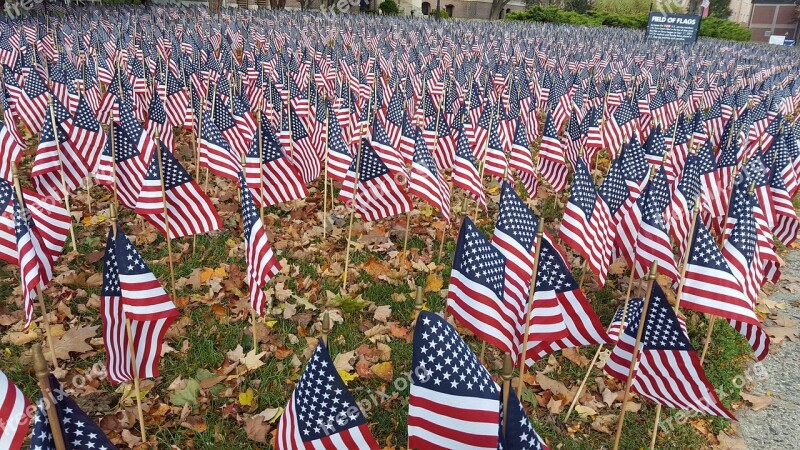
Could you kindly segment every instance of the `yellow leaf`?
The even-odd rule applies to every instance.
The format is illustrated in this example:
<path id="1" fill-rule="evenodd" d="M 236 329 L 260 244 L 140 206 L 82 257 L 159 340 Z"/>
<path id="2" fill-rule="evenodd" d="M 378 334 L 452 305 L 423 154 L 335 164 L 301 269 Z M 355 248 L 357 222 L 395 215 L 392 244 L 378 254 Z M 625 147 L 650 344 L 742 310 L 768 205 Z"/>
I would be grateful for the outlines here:
<path id="1" fill-rule="evenodd" d="M 441 277 L 432 273 L 427 276 L 425 290 L 428 292 L 437 292 L 442 289 L 443 281 Z"/>
<path id="2" fill-rule="evenodd" d="M 251 406 L 253 402 L 254 398 L 254 391 L 250 388 L 245 392 L 239 393 L 239 401 L 240 405 L 245 406 Z"/>
<path id="3" fill-rule="evenodd" d="M 346 371 L 342 370 L 338 370 L 338 372 L 340 376 L 346 385 L 351 381 L 357 378 L 358 378 L 358 374 L 354 373 L 352 374 Z"/>
<path id="4" fill-rule="evenodd" d="M 214 270 L 206 267 L 207 268 L 203 268 L 202 272 L 200 274 L 200 281 L 205 284 L 208 280 L 212 278 L 214 274 Z"/>
<path id="5" fill-rule="evenodd" d="M 270 321 L 265 321 L 265 323 L 268 327 L 272 328 L 277 322 L 277 320 L 268 320 Z"/>
<path id="6" fill-rule="evenodd" d="M 393 365 L 391 361 L 388 361 L 373 365 L 371 368 L 372 373 L 388 382 L 392 380 L 393 376 Z"/>
<path id="7" fill-rule="evenodd" d="M 225 278 L 227 275 L 225 268 L 222 267 L 218 267 L 213 270 L 213 277 L 220 278 Z"/>

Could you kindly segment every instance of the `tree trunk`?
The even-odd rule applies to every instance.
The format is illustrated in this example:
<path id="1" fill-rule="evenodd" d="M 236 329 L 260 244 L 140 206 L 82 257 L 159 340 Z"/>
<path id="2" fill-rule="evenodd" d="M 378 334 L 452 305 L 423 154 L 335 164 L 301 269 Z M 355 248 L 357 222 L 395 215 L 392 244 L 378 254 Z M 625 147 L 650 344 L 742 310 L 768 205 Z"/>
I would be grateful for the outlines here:
<path id="1" fill-rule="evenodd" d="M 499 18 L 504 6 L 511 0 L 493 0 L 490 11 L 490 15 L 489 20 L 495 20 L 499 19 Z"/>

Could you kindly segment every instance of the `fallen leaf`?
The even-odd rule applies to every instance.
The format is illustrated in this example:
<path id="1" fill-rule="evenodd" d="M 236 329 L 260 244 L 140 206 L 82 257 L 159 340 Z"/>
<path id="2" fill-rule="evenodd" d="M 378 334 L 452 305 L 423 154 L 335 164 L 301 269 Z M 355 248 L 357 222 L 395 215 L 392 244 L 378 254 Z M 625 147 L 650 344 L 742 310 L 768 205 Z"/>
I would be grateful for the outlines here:
<path id="1" fill-rule="evenodd" d="M 371 368 L 371 372 L 375 375 L 384 380 L 388 382 L 391 382 L 393 378 L 393 363 L 390 361 L 374 364 Z"/>
<path id="2" fill-rule="evenodd" d="M 391 315 L 392 311 L 391 306 L 387 305 L 381 305 L 383 306 L 378 306 L 375 310 L 373 318 L 378 321 L 383 322 L 387 322 Z"/>
<path id="3" fill-rule="evenodd" d="M 768 396 L 762 395 L 758 395 L 750 394 L 746 392 L 742 391 L 740 394 L 743 399 L 750 404 L 754 411 L 758 411 L 767 407 L 773 403 L 773 398 Z"/>
<path id="4" fill-rule="evenodd" d="M 562 350 L 562 355 L 569 360 L 580 367 L 587 367 L 590 361 L 586 357 L 581 354 L 577 348 L 566 348 Z"/>
<path id="5" fill-rule="evenodd" d="M 245 431 L 248 439 L 264 444 L 267 444 L 267 436 L 274 426 L 270 425 L 260 414 L 247 417 L 245 419 Z"/>
<path id="6" fill-rule="evenodd" d="M 65 334 L 54 343 L 54 352 L 57 358 L 61 360 L 71 360 L 70 352 L 83 353 L 93 350 L 93 347 L 86 342 L 88 339 L 92 339 L 96 337 L 96 333 L 98 326 L 86 326 L 68 329 Z"/>
<path id="7" fill-rule="evenodd" d="M 542 389 L 549 390 L 557 395 L 559 394 L 564 396 L 567 401 L 571 401 L 573 396 L 572 392 L 565 386 L 562 382 L 554 380 L 541 373 L 537 373 L 535 378 L 536 382 Z"/>
<path id="8" fill-rule="evenodd" d="M 578 404 L 575 408 L 575 412 L 579 414 L 579 416 L 583 419 L 585 419 L 591 416 L 598 415 L 597 411 L 592 408 L 582 405 Z"/>
<path id="9" fill-rule="evenodd" d="M 201 433 L 207 431 L 208 427 L 206 420 L 203 417 L 194 415 L 196 416 L 189 416 L 180 424 L 182 427 L 190 429 L 197 433 Z"/>
<path id="10" fill-rule="evenodd" d="M 267 352 L 256 353 L 256 350 L 250 350 L 244 357 L 239 360 L 240 363 L 246 367 L 248 371 L 253 371 L 263 366 L 265 363 L 262 359 L 266 354 Z"/>
<path id="11" fill-rule="evenodd" d="M 425 292 L 437 292 L 442 289 L 443 285 L 443 281 L 440 276 L 433 273 L 429 273 L 426 279 Z"/>
<path id="12" fill-rule="evenodd" d="M 355 357 L 355 351 L 351 351 L 338 354 L 334 359 L 334 367 L 341 372 L 352 372 L 354 369 L 352 362 Z"/>
<path id="13" fill-rule="evenodd" d="M 611 434 L 614 429 L 616 424 L 618 420 L 618 416 L 614 414 L 608 414 L 604 415 L 600 415 L 595 418 L 590 425 L 592 429 L 602 433 Z"/>
<path id="14" fill-rule="evenodd" d="M 170 401 L 173 405 L 178 406 L 190 405 L 194 406 L 198 405 L 197 397 L 200 391 L 200 386 L 198 380 L 194 379 L 187 379 L 185 388 L 176 390 L 173 394 L 170 395 Z"/>
<path id="15" fill-rule="evenodd" d="M 352 374 L 348 372 L 342 370 L 338 370 L 338 373 L 342 379 L 346 386 L 351 381 L 355 379 L 358 378 L 358 374 Z"/>
<path id="16" fill-rule="evenodd" d="M 559 399 L 557 400 L 554 396 L 553 398 L 552 396 L 547 405 L 548 410 L 553 414 L 559 414 L 563 408 L 562 403 L 563 405 L 563 401 Z"/>
<path id="17" fill-rule="evenodd" d="M 603 400 L 604 403 L 609 407 L 613 405 L 613 404 L 617 399 L 617 394 L 606 387 L 602 394 Z"/>
<path id="18" fill-rule="evenodd" d="M 239 393 L 238 399 L 240 405 L 245 406 L 250 406 L 253 404 L 254 396 L 254 392 L 252 388 L 249 388 L 247 391 Z"/>

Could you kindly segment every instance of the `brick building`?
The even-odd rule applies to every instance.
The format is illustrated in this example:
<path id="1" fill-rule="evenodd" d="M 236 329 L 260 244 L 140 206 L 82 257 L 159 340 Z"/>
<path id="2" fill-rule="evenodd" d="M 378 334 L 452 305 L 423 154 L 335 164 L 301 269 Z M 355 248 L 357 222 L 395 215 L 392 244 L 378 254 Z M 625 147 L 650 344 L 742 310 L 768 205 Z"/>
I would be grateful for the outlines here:
<path id="1" fill-rule="evenodd" d="M 771 35 L 785 36 L 787 39 L 800 40 L 800 26 L 798 22 L 797 7 L 794 0 L 732 0 L 730 7 L 733 13 L 730 19 L 748 27 L 752 30 L 752 41 L 761 42 L 768 42 Z"/>

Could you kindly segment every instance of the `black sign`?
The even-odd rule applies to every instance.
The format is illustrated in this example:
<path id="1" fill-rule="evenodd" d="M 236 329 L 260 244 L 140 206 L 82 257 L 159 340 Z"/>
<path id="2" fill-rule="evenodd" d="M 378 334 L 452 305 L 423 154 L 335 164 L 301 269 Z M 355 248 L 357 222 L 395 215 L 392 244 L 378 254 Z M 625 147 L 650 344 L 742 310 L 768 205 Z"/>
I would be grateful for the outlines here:
<path id="1" fill-rule="evenodd" d="M 701 18 L 699 15 L 676 14 L 657 12 L 650 12 L 646 36 L 649 39 L 656 39 L 688 43 L 692 43 L 696 41 L 699 29 Z"/>

